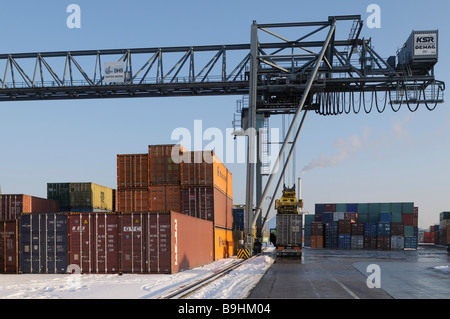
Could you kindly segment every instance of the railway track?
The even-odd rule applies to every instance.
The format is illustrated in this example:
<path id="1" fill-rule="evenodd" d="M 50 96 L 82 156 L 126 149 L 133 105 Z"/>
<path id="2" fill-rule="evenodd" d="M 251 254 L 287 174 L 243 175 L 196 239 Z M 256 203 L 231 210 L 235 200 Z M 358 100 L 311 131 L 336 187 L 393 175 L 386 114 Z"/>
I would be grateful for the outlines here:
<path id="1" fill-rule="evenodd" d="M 186 286 L 180 287 L 163 296 L 159 297 L 159 299 L 183 299 L 204 287 L 210 284 L 216 280 L 226 275 L 240 266 L 249 259 L 240 259 L 233 262 L 233 263 L 215 271 L 210 275 Z M 250 258 L 250 259 L 260 255 L 258 254 Z"/>

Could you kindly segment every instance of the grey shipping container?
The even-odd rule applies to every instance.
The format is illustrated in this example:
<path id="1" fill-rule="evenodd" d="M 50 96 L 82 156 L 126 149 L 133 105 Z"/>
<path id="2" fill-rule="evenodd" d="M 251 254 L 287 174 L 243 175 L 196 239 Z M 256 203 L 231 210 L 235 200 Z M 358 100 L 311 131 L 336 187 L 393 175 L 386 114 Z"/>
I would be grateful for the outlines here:
<path id="1" fill-rule="evenodd" d="M 351 249 L 363 249 L 364 247 L 364 236 L 362 235 L 352 235 L 351 238 Z"/>
<path id="2" fill-rule="evenodd" d="M 404 237 L 402 236 L 391 236 L 391 249 L 394 250 L 403 250 L 404 248 Z"/>
<path id="3" fill-rule="evenodd" d="M 24 214 L 19 217 L 19 270 L 23 273 L 66 273 L 68 264 L 68 241 L 67 218 L 66 214 L 50 213 L 34 213 L 30 214 Z"/>
<path id="4" fill-rule="evenodd" d="M 276 217 L 276 229 L 277 233 L 276 240 L 277 245 L 288 246 L 302 246 L 302 215 L 298 214 L 278 214 Z"/>

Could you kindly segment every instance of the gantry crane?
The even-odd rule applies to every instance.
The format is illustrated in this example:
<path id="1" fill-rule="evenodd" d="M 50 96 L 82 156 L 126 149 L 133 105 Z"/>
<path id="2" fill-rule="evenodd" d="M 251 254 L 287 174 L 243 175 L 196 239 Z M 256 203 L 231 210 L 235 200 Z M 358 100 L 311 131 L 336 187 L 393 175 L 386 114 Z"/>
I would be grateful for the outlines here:
<path id="1" fill-rule="evenodd" d="M 325 21 L 286 23 L 259 24 L 254 21 L 251 27 L 250 43 L 245 44 L 93 50 L 0 54 L 0 101 L 10 101 L 113 98 L 230 95 L 248 96 L 248 107 L 244 110 L 246 126 L 244 134 L 248 136 L 246 198 L 246 246 L 252 248 L 260 242 L 261 231 L 273 203 L 275 194 L 262 220 L 263 202 L 275 177 L 273 172 L 262 171 L 263 166 L 259 157 L 255 157 L 255 148 L 259 152 L 264 140 L 255 128 L 257 116 L 265 120 L 272 116 L 282 114 L 292 114 L 293 118 L 283 142 L 275 166 L 281 163 L 282 156 L 287 153 L 287 160 L 281 166 L 283 175 L 292 154 L 307 114 L 310 110 L 322 116 L 374 111 L 382 112 L 389 106 L 395 112 L 404 104 L 413 112 L 422 104 L 432 111 L 443 100 L 444 82 L 435 79 L 434 67 L 437 62 L 437 46 L 438 34 L 436 30 L 423 32 L 416 37 L 415 32 L 403 49 L 384 60 L 374 49 L 371 39 L 360 38 L 363 25 L 360 15 L 329 16 Z M 415 40 L 425 44 L 416 53 Z M 263 189 L 262 180 L 263 174 L 270 176 Z M 347 31 L 345 38 L 341 38 L 341 28 Z M 274 195 L 280 186 L 280 179 L 275 188 Z M 366 96 L 371 97 L 371 103 L 366 103 Z M 380 97 L 384 97 L 384 103 L 378 103 Z M 256 238 L 252 235 L 256 227 Z"/>

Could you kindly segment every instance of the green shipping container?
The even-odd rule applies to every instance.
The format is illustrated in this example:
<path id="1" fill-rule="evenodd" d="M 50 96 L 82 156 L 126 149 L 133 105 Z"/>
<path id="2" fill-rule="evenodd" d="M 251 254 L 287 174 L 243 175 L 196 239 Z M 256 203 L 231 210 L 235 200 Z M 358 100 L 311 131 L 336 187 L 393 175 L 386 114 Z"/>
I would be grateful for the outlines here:
<path id="1" fill-rule="evenodd" d="M 376 214 L 374 213 L 378 214 L 380 211 L 380 204 L 378 203 L 369 203 L 369 214 Z"/>
<path id="2" fill-rule="evenodd" d="M 113 189 L 88 182 L 86 183 L 47 183 L 47 198 L 57 200 L 60 202 L 60 210 L 63 211 L 88 211 L 86 212 L 97 211 L 106 212 L 114 210 L 113 203 Z"/>
<path id="3" fill-rule="evenodd" d="M 404 226 L 404 236 L 407 237 L 413 237 L 414 235 L 414 227 L 412 226 Z"/>
<path id="4" fill-rule="evenodd" d="M 391 212 L 394 213 L 400 213 L 401 215 L 402 211 L 402 203 L 391 203 Z"/>
<path id="5" fill-rule="evenodd" d="M 391 216 L 391 222 L 402 222 L 402 220 L 401 213 L 392 213 Z"/>
<path id="6" fill-rule="evenodd" d="M 440 215 L 440 221 L 445 220 L 449 220 L 450 218 L 450 211 L 445 211 L 447 212 L 441 212 Z"/>
<path id="7" fill-rule="evenodd" d="M 405 214 L 413 214 L 414 212 L 414 203 L 412 202 L 404 202 L 406 203 L 402 203 L 402 213 Z"/>
<path id="8" fill-rule="evenodd" d="M 380 203 L 380 212 L 390 212 L 391 210 L 391 203 Z"/>
<path id="9" fill-rule="evenodd" d="M 357 212 L 360 216 L 360 214 L 364 214 L 364 215 L 368 214 L 369 210 L 368 209 L 368 204 L 366 203 L 361 203 L 357 204 L 357 210 L 358 210 Z"/>
<path id="10" fill-rule="evenodd" d="M 347 212 L 347 204 L 342 204 L 343 203 L 339 204 L 336 204 L 336 210 L 334 211 L 339 212 Z"/>
<path id="11" fill-rule="evenodd" d="M 358 214 L 358 219 L 357 217 L 358 222 L 362 222 L 363 223 L 368 222 L 369 216 L 368 214 Z"/>
<path id="12" fill-rule="evenodd" d="M 70 183 L 47 183 L 47 199 L 50 199 L 59 201 L 60 205 L 60 209 L 63 210 L 65 208 L 70 206 L 70 198 L 69 193 L 70 187 Z"/>
<path id="13" fill-rule="evenodd" d="M 305 226 L 308 225 L 309 225 L 313 222 L 314 222 L 315 215 L 304 215 L 305 219 Z"/>

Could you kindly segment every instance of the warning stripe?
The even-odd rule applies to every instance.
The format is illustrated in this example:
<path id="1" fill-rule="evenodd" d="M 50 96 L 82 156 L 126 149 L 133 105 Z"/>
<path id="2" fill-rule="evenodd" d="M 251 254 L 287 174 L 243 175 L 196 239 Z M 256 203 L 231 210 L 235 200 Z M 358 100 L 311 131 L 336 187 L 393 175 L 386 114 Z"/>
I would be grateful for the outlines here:
<path id="1" fill-rule="evenodd" d="M 237 256 L 240 259 L 246 259 L 250 258 L 250 249 L 238 249 Z"/>

